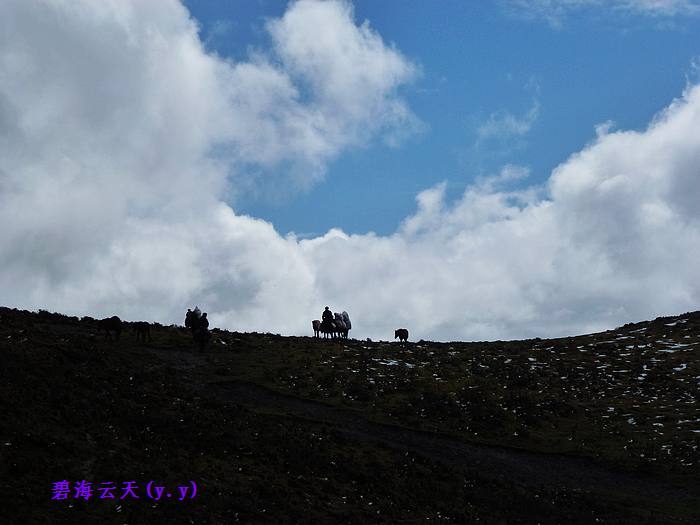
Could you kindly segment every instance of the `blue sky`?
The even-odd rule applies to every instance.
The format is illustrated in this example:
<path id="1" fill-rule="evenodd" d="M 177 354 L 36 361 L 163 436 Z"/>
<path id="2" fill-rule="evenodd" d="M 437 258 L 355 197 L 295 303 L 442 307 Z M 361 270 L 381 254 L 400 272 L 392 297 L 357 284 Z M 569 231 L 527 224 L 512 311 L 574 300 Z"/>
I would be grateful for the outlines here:
<path id="1" fill-rule="evenodd" d="M 325 180 L 303 192 L 247 194 L 232 203 L 237 211 L 270 220 L 282 234 L 293 231 L 301 235 L 318 235 L 336 226 L 349 233 L 375 232 L 388 235 L 414 210 L 417 193 L 441 181 L 447 181 L 447 200 L 457 198 L 476 177 L 496 174 L 507 163 L 529 168 L 530 176 L 513 187 L 545 183 L 554 168 L 595 138 L 595 126 L 610 120 L 620 129 L 643 129 L 655 113 L 680 94 L 693 72 L 692 61 L 700 56 L 700 17 L 667 16 L 641 11 L 612 11 L 596 8 L 571 9 L 554 25 L 543 16 L 524 16 L 524 12 L 514 12 L 507 2 L 415 1 L 354 1 L 355 22 L 369 21 L 371 27 L 421 69 L 419 78 L 399 90 L 424 127 L 394 148 L 380 142 L 347 150 L 329 164 Z M 284 15 L 287 1 L 225 2 L 210 0 L 187 0 L 186 5 L 201 27 L 201 36 L 208 49 L 236 61 L 246 60 L 251 49 L 267 49 L 270 44 L 264 21 Z M 519 133 L 494 132 L 492 136 L 479 139 L 479 130 L 492 117 L 498 121 L 511 116 L 526 127 Z"/>

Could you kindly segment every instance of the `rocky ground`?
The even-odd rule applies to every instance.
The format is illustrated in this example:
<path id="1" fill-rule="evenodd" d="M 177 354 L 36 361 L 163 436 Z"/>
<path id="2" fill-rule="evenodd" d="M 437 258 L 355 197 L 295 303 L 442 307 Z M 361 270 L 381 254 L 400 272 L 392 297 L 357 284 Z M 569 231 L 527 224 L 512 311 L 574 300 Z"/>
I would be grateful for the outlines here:
<path id="1" fill-rule="evenodd" d="M 203 353 L 195 350 L 190 334 L 182 328 L 151 325 L 152 341 L 140 343 L 128 328 L 118 341 L 106 339 L 92 318 L 79 319 L 46 312 L 31 313 L 3 308 L 0 312 L 0 475 L 3 523 L 474 523 L 700 523 L 700 410 L 698 406 L 700 379 L 700 312 L 626 326 L 603 333 L 562 339 L 475 343 L 327 341 L 310 338 L 214 331 L 210 346 Z M 94 494 L 76 499 L 77 481 L 93 482 Z M 166 488 L 160 499 L 150 498 L 146 489 L 150 480 Z M 113 482 L 115 499 L 100 498 L 99 486 Z M 62 480 L 71 484 L 65 499 L 56 500 Z M 198 491 L 194 498 L 180 496 L 193 480 Z M 138 499 L 125 492 L 124 484 L 131 480 Z"/>

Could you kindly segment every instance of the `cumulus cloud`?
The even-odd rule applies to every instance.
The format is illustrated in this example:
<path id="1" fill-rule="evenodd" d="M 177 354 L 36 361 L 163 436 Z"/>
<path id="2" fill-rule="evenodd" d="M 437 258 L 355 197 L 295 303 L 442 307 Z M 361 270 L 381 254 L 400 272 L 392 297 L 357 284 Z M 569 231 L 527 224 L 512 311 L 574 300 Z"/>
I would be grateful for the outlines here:
<path id="1" fill-rule="evenodd" d="M 282 19 L 269 21 L 270 49 L 256 51 L 248 61 L 233 63 L 206 52 L 198 35 L 198 27 L 184 7 L 176 0 L 101 2 L 56 0 L 49 2 L 11 0 L 0 6 L 0 218 L 7 226 L 0 234 L 3 291 L 8 304 L 102 313 L 113 311 L 167 318 L 195 295 L 222 305 L 224 290 L 232 293 L 226 300 L 241 305 L 252 299 L 275 311 L 265 301 L 278 287 L 271 275 L 290 264 L 283 257 L 266 270 L 272 247 L 286 244 L 267 223 L 234 215 L 221 198 L 263 185 L 284 185 L 286 193 L 323 177 L 326 163 L 348 147 L 362 146 L 376 136 L 392 141 L 418 122 L 396 92 L 416 75 L 417 68 L 365 23 L 356 24 L 350 3 L 301 0 L 291 4 Z M 279 300 L 288 309 L 289 299 L 278 289 Z"/>
<path id="2" fill-rule="evenodd" d="M 391 144 L 398 144 L 401 138 L 421 128 L 420 122 L 396 93 L 399 88 L 413 79 L 418 73 L 417 67 L 391 46 L 387 46 L 366 20 L 359 26 L 355 24 L 352 6 L 348 3 L 301 0 L 292 4 L 282 18 L 268 21 L 267 27 L 272 41 L 272 50 L 268 53 L 258 52 L 251 61 L 234 65 L 227 80 L 232 126 L 228 129 L 229 139 L 236 149 L 236 160 L 247 168 L 258 167 L 269 171 L 291 163 L 292 181 L 303 188 L 323 176 L 326 163 L 345 148 L 364 145 L 378 134 Z"/>
<path id="3" fill-rule="evenodd" d="M 371 335 L 390 334 L 390 325 L 405 325 L 424 338 L 466 339 L 524 337 L 573 334 L 608 328 L 627 322 L 696 308 L 700 297 L 700 281 L 695 260 L 700 254 L 700 216 L 693 204 L 700 196 L 697 166 L 700 159 L 700 140 L 693 131 L 700 123 L 700 87 L 692 87 L 654 119 L 645 131 L 611 131 L 609 126 L 599 126 L 596 140 L 558 166 L 545 187 L 508 191 L 509 182 L 527 177 L 527 169 L 509 165 L 493 177 L 481 179 L 452 204 L 446 200 L 444 183 L 426 190 L 417 196 L 417 209 L 392 236 L 347 235 L 335 229 L 322 237 L 301 241 L 298 245 L 315 277 L 315 285 L 331 303 L 346 306 L 356 316 L 355 325 Z"/>
<path id="4" fill-rule="evenodd" d="M 415 74 L 415 67 L 366 24 L 356 24 L 349 3 L 303 1 L 291 4 L 284 16 L 268 23 L 272 48 L 241 63 L 231 63 L 205 52 L 188 12 L 176 1 L 130 2 L 55 1 L 50 3 L 12 0 L 0 4 L 0 288 L 5 305 L 180 323 L 183 310 L 196 302 L 209 312 L 214 326 L 294 334 L 310 332 L 309 322 L 325 304 L 350 312 L 356 337 L 390 338 L 395 327 L 407 326 L 415 338 L 472 339 L 562 335 L 610 327 L 623 322 L 697 308 L 700 291 L 697 263 L 700 241 L 698 166 L 700 162 L 700 87 L 691 86 L 642 131 L 616 131 L 601 125 L 593 142 L 557 166 L 546 186 L 510 191 L 511 181 L 528 177 L 527 168 L 509 165 L 493 177 L 480 179 L 454 202 L 447 201 L 444 183 L 418 194 L 416 211 L 391 235 L 349 235 L 337 229 L 307 240 L 278 234 L 269 222 L 238 214 L 223 200 L 231 185 L 240 185 L 248 173 L 265 174 L 284 167 L 285 177 L 306 183 L 322 175 L 326 163 L 344 149 L 388 136 L 415 119 L 396 91 Z M 317 41 L 307 36 L 318 29 Z"/>

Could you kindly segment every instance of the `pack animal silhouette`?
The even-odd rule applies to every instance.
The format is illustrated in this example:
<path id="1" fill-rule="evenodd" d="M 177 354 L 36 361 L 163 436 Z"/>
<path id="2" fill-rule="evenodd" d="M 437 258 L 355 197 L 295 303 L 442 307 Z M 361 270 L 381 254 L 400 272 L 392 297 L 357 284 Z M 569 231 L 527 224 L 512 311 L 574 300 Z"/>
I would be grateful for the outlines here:
<path id="1" fill-rule="evenodd" d="M 111 333 L 114 332 L 116 340 L 119 340 L 122 329 L 122 323 L 121 319 L 117 316 L 113 316 L 98 321 L 97 326 L 100 331 L 105 330 L 105 339 L 112 339 Z"/>

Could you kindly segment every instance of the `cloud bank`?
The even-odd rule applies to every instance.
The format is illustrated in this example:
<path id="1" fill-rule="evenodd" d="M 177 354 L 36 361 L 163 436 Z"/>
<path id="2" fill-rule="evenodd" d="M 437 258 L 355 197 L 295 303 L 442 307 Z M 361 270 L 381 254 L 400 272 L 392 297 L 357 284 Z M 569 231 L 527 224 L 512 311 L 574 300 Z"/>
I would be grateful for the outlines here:
<path id="1" fill-rule="evenodd" d="M 164 0 L 150 2 L 28 1 L 12 0 L 0 4 L 0 303 L 18 307 L 181 323 L 185 308 L 196 303 L 209 312 L 212 324 L 237 330 L 305 334 L 325 304 L 350 312 L 356 337 L 391 338 L 394 327 L 407 326 L 415 339 L 495 339 L 580 333 L 654 316 L 697 308 L 700 291 L 700 220 L 697 204 L 700 197 L 700 87 L 690 86 L 642 131 L 614 131 L 602 126 L 596 140 L 557 166 L 545 187 L 509 192 L 509 181 L 527 176 L 527 170 L 514 165 L 469 187 L 457 202 L 447 203 L 443 184 L 418 194 L 416 210 L 392 236 L 350 235 L 334 229 L 319 237 L 304 240 L 279 235 L 269 222 L 235 213 L 225 198 L 269 179 L 299 188 L 323 177 L 326 164 L 345 150 L 379 139 L 391 143 L 418 123 L 398 91 L 417 74 L 417 68 L 366 23 L 357 24 L 347 2 L 293 2 L 281 18 L 269 21 L 270 50 L 257 52 L 246 62 L 232 63 L 204 51 L 195 23 L 179 2 Z"/>

